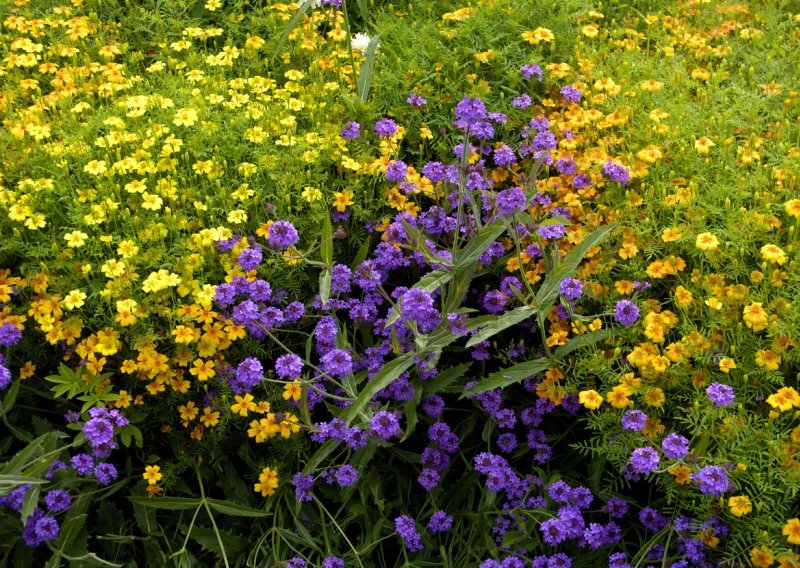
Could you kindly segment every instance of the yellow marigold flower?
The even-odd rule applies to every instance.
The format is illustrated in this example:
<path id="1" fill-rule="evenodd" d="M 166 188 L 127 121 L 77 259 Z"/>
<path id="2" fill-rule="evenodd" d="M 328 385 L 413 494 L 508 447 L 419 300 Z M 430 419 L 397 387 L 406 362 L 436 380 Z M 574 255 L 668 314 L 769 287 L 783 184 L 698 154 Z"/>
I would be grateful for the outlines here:
<path id="1" fill-rule="evenodd" d="M 698 154 L 708 154 L 711 148 L 715 147 L 716 145 L 712 140 L 704 136 L 697 139 L 694 144 L 695 149 Z"/>
<path id="2" fill-rule="evenodd" d="M 154 485 L 161 480 L 163 476 L 160 472 L 160 466 L 156 465 L 151 466 L 146 466 L 144 471 L 143 478 L 147 481 L 149 485 Z"/>
<path id="3" fill-rule="evenodd" d="M 182 421 L 188 422 L 194 419 L 198 413 L 199 409 L 193 401 L 189 401 L 186 405 L 179 405 L 178 410 L 179 414 Z"/>
<path id="4" fill-rule="evenodd" d="M 206 427 L 213 427 L 219 423 L 219 417 L 220 413 L 217 411 L 213 411 L 208 407 L 203 408 L 203 415 L 200 416 L 200 420 L 202 424 Z"/>
<path id="5" fill-rule="evenodd" d="M 663 87 L 662 83 L 653 79 L 648 79 L 639 84 L 640 89 L 644 91 L 650 92 L 654 92 L 659 90 Z"/>
<path id="6" fill-rule="evenodd" d="M 322 198 L 322 192 L 317 188 L 310 186 L 306 186 L 301 193 L 301 197 L 310 203 L 314 202 Z"/>
<path id="7" fill-rule="evenodd" d="M 334 199 L 333 204 L 337 211 L 341 213 L 345 211 L 346 207 L 353 204 L 353 192 L 349 190 L 346 190 L 342 192 L 333 192 Z"/>
<path id="8" fill-rule="evenodd" d="M 214 362 L 211 360 L 205 360 L 197 358 L 193 363 L 193 366 L 190 370 L 190 374 L 197 377 L 198 380 L 202 382 L 214 377 L 216 373 L 214 369 Z"/>
<path id="9" fill-rule="evenodd" d="M 755 361 L 757 365 L 771 371 L 777 371 L 782 360 L 780 356 L 771 350 L 767 349 L 768 350 L 759 350 L 756 352 Z"/>
<path id="10" fill-rule="evenodd" d="M 705 232 L 698 235 L 696 239 L 696 248 L 705 251 L 714 250 L 718 248 L 719 242 L 716 236 L 709 232 Z"/>
<path id="11" fill-rule="evenodd" d="M 766 311 L 764 310 L 761 302 L 754 302 L 743 308 L 743 318 L 748 328 L 751 328 L 755 333 L 766 329 L 768 320 Z"/>
<path id="12" fill-rule="evenodd" d="M 302 388 L 299 381 L 296 380 L 291 383 L 286 384 L 284 387 L 283 398 L 287 400 L 291 399 L 296 401 L 300 400 L 302 392 Z"/>
<path id="13" fill-rule="evenodd" d="M 664 230 L 661 237 L 662 241 L 666 243 L 675 241 L 679 240 L 682 236 L 680 229 L 673 227 Z"/>
<path id="14" fill-rule="evenodd" d="M 675 291 L 674 298 L 675 296 L 675 302 L 678 307 L 684 307 L 690 304 L 694 300 L 692 293 L 688 290 L 682 286 L 678 286 Z"/>
<path id="15" fill-rule="evenodd" d="M 692 471 L 689 467 L 682 465 L 677 465 L 672 466 L 667 471 L 674 476 L 676 484 L 681 485 L 685 485 L 691 483 L 691 475 Z"/>
<path id="16" fill-rule="evenodd" d="M 240 209 L 236 209 L 228 212 L 227 218 L 228 222 L 234 224 L 241 224 L 247 221 L 248 217 L 245 211 Z"/>
<path id="17" fill-rule="evenodd" d="M 234 397 L 236 402 L 231 406 L 231 411 L 238 414 L 243 417 L 247 416 L 249 412 L 256 410 L 257 406 L 254 402 L 254 397 L 250 393 L 246 393 L 244 396 L 235 395 Z"/>
<path id="18" fill-rule="evenodd" d="M 721 372 L 727 374 L 733 369 L 737 368 L 735 361 L 730 358 L 724 357 L 719 360 L 719 368 Z"/>
<path id="19" fill-rule="evenodd" d="M 794 518 L 787 521 L 782 530 L 782 534 L 787 537 L 788 542 L 791 544 L 800 545 L 800 519 Z"/>
<path id="20" fill-rule="evenodd" d="M 521 34 L 522 39 L 533 45 L 537 45 L 542 42 L 548 43 L 552 43 L 555 38 L 554 34 L 548 29 L 540 27 L 530 31 L 526 31 Z"/>
<path id="21" fill-rule="evenodd" d="M 78 289 L 70 291 L 65 297 L 63 301 L 64 306 L 69 310 L 71 310 L 82 307 L 87 296 L 84 292 Z"/>
<path id="22" fill-rule="evenodd" d="M 131 403 L 133 399 L 128 392 L 121 388 L 117 396 L 117 400 L 114 403 L 114 407 L 119 409 L 120 408 L 124 409 L 130 407 Z"/>
<path id="23" fill-rule="evenodd" d="M 191 126 L 196 123 L 198 119 L 198 115 L 197 111 L 191 108 L 180 108 L 176 113 L 172 122 L 177 126 Z"/>
<path id="24" fill-rule="evenodd" d="M 37 366 L 30 361 L 26 361 L 24 365 L 20 369 L 19 373 L 20 379 L 26 379 L 32 376 L 36 370 Z"/>
<path id="25" fill-rule="evenodd" d="M 774 562 L 774 557 L 768 548 L 764 546 L 760 548 L 754 548 L 750 553 L 750 558 L 753 568 L 769 568 Z"/>
<path id="26" fill-rule="evenodd" d="M 636 154 L 637 158 L 647 163 L 651 164 L 655 163 L 663 158 L 663 153 L 659 147 L 654 145 L 649 145 L 641 150 Z"/>
<path id="27" fill-rule="evenodd" d="M 787 259 L 786 253 L 779 247 L 773 244 L 768 244 L 761 247 L 760 252 L 763 259 L 771 263 L 782 265 L 786 263 Z"/>
<path id="28" fill-rule="evenodd" d="M 622 385 L 618 385 L 606 394 L 606 401 L 615 408 L 619 409 L 627 407 L 630 403 L 628 396 L 631 390 L 627 387 Z"/>
<path id="29" fill-rule="evenodd" d="M 645 402 L 648 406 L 657 407 L 661 406 L 665 401 L 665 396 L 664 392 L 661 388 L 657 387 L 653 387 L 644 392 L 643 397 Z"/>
<path id="30" fill-rule="evenodd" d="M 712 310 L 720 310 L 723 306 L 722 302 L 715 297 L 711 297 L 706 299 L 704 303 Z"/>
<path id="31" fill-rule="evenodd" d="M 589 38 L 593 38 L 597 37 L 599 33 L 599 29 L 593 24 L 589 24 L 582 27 L 581 30 L 582 35 Z"/>
<path id="32" fill-rule="evenodd" d="M 752 505 L 748 497 L 744 496 L 734 496 L 729 498 L 728 505 L 732 514 L 737 517 L 740 517 L 749 513 L 752 509 Z"/>
<path id="33" fill-rule="evenodd" d="M 106 172 L 108 168 L 105 161 L 101 160 L 93 160 L 84 165 L 83 171 L 93 175 L 99 176 Z"/>
<path id="34" fill-rule="evenodd" d="M 199 334 L 196 335 L 196 329 L 182 325 L 178 325 L 171 333 L 175 336 L 175 342 L 181 344 L 186 344 L 191 343 L 196 340 Z"/>
<path id="35" fill-rule="evenodd" d="M 800 199 L 793 199 L 788 201 L 784 205 L 784 210 L 786 214 L 800 220 Z"/>
<path id="36" fill-rule="evenodd" d="M 278 486 L 278 477 L 276 472 L 269 467 L 265 467 L 259 476 L 259 482 L 254 485 L 255 492 L 259 492 L 265 497 L 273 495 Z"/>
<path id="37" fill-rule="evenodd" d="M 78 248 L 84 245 L 89 235 L 81 231 L 76 230 L 71 232 L 64 235 L 64 238 L 67 242 L 67 246 L 71 248 Z"/>
<path id="38" fill-rule="evenodd" d="M 588 390 L 579 392 L 579 402 L 586 408 L 590 410 L 595 410 L 599 408 L 603 402 L 603 398 L 597 391 L 593 390 Z"/>

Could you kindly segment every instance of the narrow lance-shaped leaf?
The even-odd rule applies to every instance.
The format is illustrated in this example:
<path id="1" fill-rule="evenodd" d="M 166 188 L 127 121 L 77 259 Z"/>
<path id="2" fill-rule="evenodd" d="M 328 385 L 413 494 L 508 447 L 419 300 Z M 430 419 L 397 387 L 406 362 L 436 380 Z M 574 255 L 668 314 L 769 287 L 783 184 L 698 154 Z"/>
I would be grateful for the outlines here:
<path id="1" fill-rule="evenodd" d="M 322 260 L 326 265 L 331 265 L 333 258 L 333 243 L 332 226 L 330 216 L 326 215 L 324 220 L 322 232 L 322 239 L 320 247 L 320 251 Z"/>
<path id="2" fill-rule="evenodd" d="M 472 394 L 476 394 L 499 388 L 504 388 L 522 381 L 537 373 L 547 370 L 552 364 L 549 359 L 538 359 L 518 364 L 499 371 L 480 381 L 475 385 L 465 391 L 462 397 Z"/>
<path id="3" fill-rule="evenodd" d="M 414 363 L 414 353 L 407 353 L 385 364 L 382 370 L 367 383 L 362 391 L 348 408 L 344 418 L 349 425 L 358 415 L 360 415 L 375 395 L 396 379 Z"/>
<path id="4" fill-rule="evenodd" d="M 282 34 L 274 51 L 271 59 L 275 59 L 280 53 L 286 40 L 291 32 L 305 14 L 311 8 L 314 3 L 314 0 L 305 0 L 300 6 L 298 10 L 288 23 Z"/>
<path id="5" fill-rule="evenodd" d="M 327 303 L 330 297 L 332 280 L 332 272 L 330 268 L 326 268 L 320 273 L 319 282 L 319 288 L 320 300 L 323 306 Z"/>
<path id="6" fill-rule="evenodd" d="M 613 335 L 612 330 L 599 330 L 574 337 L 565 344 L 559 347 L 554 351 L 553 356 L 555 360 L 561 360 L 572 352 L 583 347 L 589 347 L 593 346 L 604 339 Z"/>
<path id="7" fill-rule="evenodd" d="M 269 515 L 268 511 L 253 508 L 231 501 L 226 501 L 209 498 L 205 498 L 207 505 L 216 511 L 229 516 L 250 517 L 261 517 Z"/>
<path id="8" fill-rule="evenodd" d="M 133 503 L 149 508 L 172 510 L 183 510 L 196 509 L 202 505 L 203 499 L 195 499 L 179 497 L 165 497 L 153 498 L 130 496 L 129 500 Z"/>
<path id="9" fill-rule="evenodd" d="M 364 62 L 363 62 L 359 71 L 357 86 L 359 96 L 362 102 L 366 104 L 371 87 L 379 38 L 380 36 L 376 34 L 370 41 L 366 49 Z"/>
<path id="10" fill-rule="evenodd" d="M 599 228 L 585 238 L 562 259 L 558 267 L 547 274 L 535 298 L 537 309 L 540 314 L 547 314 L 554 304 L 558 296 L 558 288 L 561 281 L 573 275 L 589 250 L 599 244 L 613 229 L 615 225 L 607 225 Z"/>
<path id="11" fill-rule="evenodd" d="M 466 347 L 471 347 L 483 341 L 508 328 L 528 319 L 537 312 L 532 306 L 521 306 L 496 317 L 495 320 L 479 331 L 467 342 Z"/>

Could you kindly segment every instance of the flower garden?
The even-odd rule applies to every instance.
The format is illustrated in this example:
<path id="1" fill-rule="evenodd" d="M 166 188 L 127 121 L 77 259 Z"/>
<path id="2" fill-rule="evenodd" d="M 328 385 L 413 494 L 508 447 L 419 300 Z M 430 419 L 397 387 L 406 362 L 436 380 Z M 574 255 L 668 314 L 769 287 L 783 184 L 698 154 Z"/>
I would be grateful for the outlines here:
<path id="1" fill-rule="evenodd" d="M 792 1 L 623 1 L 414 0 L 189 0 L 11 0 L 0 6 L 0 420 L 0 566 L 482 567 L 800 567 L 800 279 L 798 272 L 800 137 L 800 5 Z"/>

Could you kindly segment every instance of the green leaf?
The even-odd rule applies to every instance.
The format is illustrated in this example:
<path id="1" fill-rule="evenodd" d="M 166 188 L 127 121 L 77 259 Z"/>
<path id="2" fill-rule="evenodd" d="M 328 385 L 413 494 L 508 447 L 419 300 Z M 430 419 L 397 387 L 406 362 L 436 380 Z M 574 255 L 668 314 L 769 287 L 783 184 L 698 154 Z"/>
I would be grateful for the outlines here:
<path id="1" fill-rule="evenodd" d="M 357 91 L 362 102 L 366 104 L 371 87 L 378 44 L 379 35 L 375 35 L 370 41 L 365 52 L 365 59 L 361 66 L 358 74 Z"/>
<path id="2" fill-rule="evenodd" d="M 422 387 L 426 396 L 441 392 L 458 392 L 462 390 L 461 386 L 456 386 L 455 390 L 451 390 L 451 385 L 465 374 L 467 370 L 471 367 L 472 363 L 470 362 L 458 366 L 449 368 L 441 372 L 431 379 L 425 382 Z"/>
<path id="3" fill-rule="evenodd" d="M 357 5 L 359 9 L 360 14 L 362 18 L 365 22 L 369 19 L 369 12 L 367 0 L 357 0 Z"/>
<path id="4" fill-rule="evenodd" d="M 140 497 L 132 496 L 127 498 L 133 503 L 149 508 L 171 510 L 186 510 L 195 509 L 202 506 L 203 500 L 178 497 Z"/>
<path id="5" fill-rule="evenodd" d="M 25 448 L 20 451 L 10 460 L 3 465 L 2 469 L 2 473 L 7 474 L 19 474 L 35 465 L 37 469 L 42 468 L 49 464 L 55 456 L 51 459 L 37 464 L 35 463 L 41 455 L 54 451 L 56 448 L 57 440 L 65 438 L 67 435 L 59 431 L 53 431 L 40 436 L 28 444 Z"/>
<path id="6" fill-rule="evenodd" d="M 553 354 L 554 359 L 561 360 L 570 353 L 580 348 L 593 346 L 604 339 L 613 335 L 612 330 L 599 330 L 574 337 L 565 344 L 557 348 Z"/>
<path id="7" fill-rule="evenodd" d="M 21 380 L 17 380 L 12 382 L 11 386 L 8 391 L 2 402 L 2 411 L 5 415 L 11 410 L 15 403 L 20 386 Z"/>
<path id="8" fill-rule="evenodd" d="M 549 312 L 559 295 L 558 288 L 563 280 L 573 275 L 589 250 L 600 243 L 614 228 L 613 224 L 598 228 L 570 251 L 555 269 L 547 273 L 535 299 L 538 312 L 542 318 Z"/>
<path id="9" fill-rule="evenodd" d="M 311 7 L 313 3 L 313 0 L 305 0 L 300 6 L 296 14 L 291 18 L 279 40 L 273 53 L 271 59 L 273 60 L 278 56 L 290 33 L 299 22 L 300 20 Z"/>
<path id="10" fill-rule="evenodd" d="M 320 300 L 323 305 L 327 303 L 330 297 L 332 280 L 332 273 L 331 269 L 327 268 L 320 273 L 319 280 L 319 286 Z"/>
<path id="11" fill-rule="evenodd" d="M 10 475 L 0 474 L 0 496 L 4 496 L 18 487 L 25 484 L 38 485 L 47 483 L 47 481 L 36 477 L 20 475 Z"/>
<path id="12" fill-rule="evenodd" d="M 344 417 L 345 421 L 349 424 L 360 414 L 378 392 L 395 380 L 414 363 L 414 353 L 407 353 L 385 364 L 382 370 L 368 382 L 350 406 L 348 407 Z"/>
<path id="13" fill-rule="evenodd" d="M 130 447 L 131 443 L 135 439 L 136 447 L 143 448 L 143 436 L 141 430 L 137 427 L 131 424 L 127 424 L 121 428 L 119 432 L 120 436 L 120 439 L 125 447 Z"/>
<path id="14" fill-rule="evenodd" d="M 339 442 L 334 440 L 328 440 L 318 449 L 313 454 L 303 469 L 303 474 L 306 475 L 313 473 L 316 468 L 332 453 L 334 449 L 338 446 Z"/>
<path id="15" fill-rule="evenodd" d="M 423 392 L 423 388 L 416 388 L 413 397 L 404 403 L 404 412 L 406 416 L 406 425 L 404 434 L 401 442 L 407 439 L 414 430 L 418 421 L 417 409 L 421 400 Z"/>
<path id="16" fill-rule="evenodd" d="M 214 553 L 221 557 L 223 556 L 223 552 L 216 534 L 213 529 L 198 526 L 194 526 L 191 531 L 190 538 L 195 541 L 204 549 Z M 230 559 L 234 559 L 245 551 L 247 547 L 247 541 L 240 536 L 220 529 L 219 533 L 223 541 L 225 555 Z M 184 535 L 188 529 L 182 527 Z"/>
<path id="17" fill-rule="evenodd" d="M 364 261 L 369 253 L 371 242 L 371 238 L 366 238 L 356 255 L 352 262 L 350 266 L 351 269 L 354 270 Z"/>
<path id="18" fill-rule="evenodd" d="M 467 342 L 466 347 L 469 348 L 508 328 L 528 319 L 536 313 L 536 310 L 530 306 L 521 306 L 499 316 L 496 316 L 494 321 L 479 331 Z"/>
<path id="19" fill-rule="evenodd" d="M 250 517 L 261 517 L 268 516 L 271 514 L 265 510 L 255 509 L 232 501 L 207 498 L 205 500 L 210 507 L 216 511 L 229 516 Z"/>
<path id="20" fill-rule="evenodd" d="M 550 368 L 552 363 L 549 359 L 538 359 L 518 364 L 499 371 L 480 381 L 476 385 L 465 391 L 461 398 L 471 394 L 476 394 L 497 388 L 504 388 L 522 381 L 535 374 L 541 372 Z"/>
<path id="21" fill-rule="evenodd" d="M 322 241 L 320 247 L 320 251 L 322 260 L 326 265 L 330 265 L 333 260 L 333 246 L 332 227 L 330 215 L 326 215 L 324 219 L 322 234 Z"/>

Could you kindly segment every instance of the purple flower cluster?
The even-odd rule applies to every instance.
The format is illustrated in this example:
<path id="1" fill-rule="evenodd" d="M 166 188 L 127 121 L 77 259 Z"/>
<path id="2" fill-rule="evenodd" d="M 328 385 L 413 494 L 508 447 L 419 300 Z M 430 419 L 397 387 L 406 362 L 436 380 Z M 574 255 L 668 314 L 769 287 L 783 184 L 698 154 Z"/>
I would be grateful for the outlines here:
<path id="1" fill-rule="evenodd" d="M 340 131 L 340 136 L 346 140 L 356 139 L 360 137 L 360 124 L 357 122 L 351 121 L 346 123 L 345 127 Z"/>
<path id="2" fill-rule="evenodd" d="M 411 552 L 418 552 L 422 550 L 423 546 L 421 536 L 417 531 L 415 523 L 413 519 L 406 515 L 402 515 L 395 519 L 395 529 L 397 533 L 403 540 L 405 548 Z"/>
<path id="3" fill-rule="evenodd" d="M 374 129 L 377 135 L 383 137 L 391 136 L 395 134 L 398 128 L 396 123 L 394 120 L 387 118 L 380 118 L 376 123 Z"/>
<path id="4" fill-rule="evenodd" d="M 730 482 L 726 472 L 722 467 L 713 465 L 703 467 L 696 473 L 691 474 L 691 478 L 699 488 L 702 493 L 716 497 L 722 496 L 729 488 Z"/>
<path id="5" fill-rule="evenodd" d="M 421 454 L 420 461 L 424 467 L 418 478 L 418 482 L 423 486 L 426 491 L 430 491 L 439 484 L 443 471 L 449 466 L 451 459 L 450 455 L 458 450 L 458 438 L 451 430 L 448 424 L 444 422 L 435 422 L 428 430 L 428 438 L 430 443 Z"/>
<path id="6" fill-rule="evenodd" d="M 660 460 L 660 456 L 655 448 L 649 446 L 641 448 L 637 448 L 632 452 L 630 460 L 630 465 L 634 472 L 645 475 L 653 472 L 657 470 Z"/>
<path id="7" fill-rule="evenodd" d="M 728 406 L 734 402 L 735 397 L 733 388 L 731 386 L 716 382 L 709 385 L 706 389 L 706 393 L 710 401 L 717 407 Z"/>
<path id="8" fill-rule="evenodd" d="M 3 322 L 0 326 L 0 346 L 9 347 L 16 345 L 22 338 L 22 331 L 17 326 L 7 322 Z"/>
<path id="9" fill-rule="evenodd" d="M 278 221 L 273 223 L 269 226 L 267 239 L 271 247 L 280 250 L 284 250 L 297 244 L 299 237 L 297 231 L 292 223 L 288 221 Z"/>
<path id="10" fill-rule="evenodd" d="M 583 291 L 583 285 L 580 280 L 572 278 L 564 278 L 559 285 L 559 292 L 563 297 L 569 301 L 575 301 L 581 298 Z"/>
<path id="11" fill-rule="evenodd" d="M 261 383 L 264 376 L 263 366 L 259 360 L 253 357 L 249 357 L 240 362 L 236 369 L 235 373 L 229 380 L 230 387 L 235 393 L 240 395 L 248 393 Z"/>
<path id="12" fill-rule="evenodd" d="M 609 160 L 602 165 L 603 173 L 611 180 L 618 183 L 623 186 L 627 185 L 630 179 L 630 170 L 624 166 L 612 160 Z"/>
<path id="13" fill-rule="evenodd" d="M 614 320 L 628 328 L 638 321 L 640 314 L 639 310 L 635 303 L 629 300 L 621 300 L 616 303 L 614 311 Z"/>
<path id="14" fill-rule="evenodd" d="M 689 440 L 683 436 L 675 433 L 671 433 L 664 438 L 661 446 L 665 456 L 670 459 L 683 459 L 689 452 Z"/>

